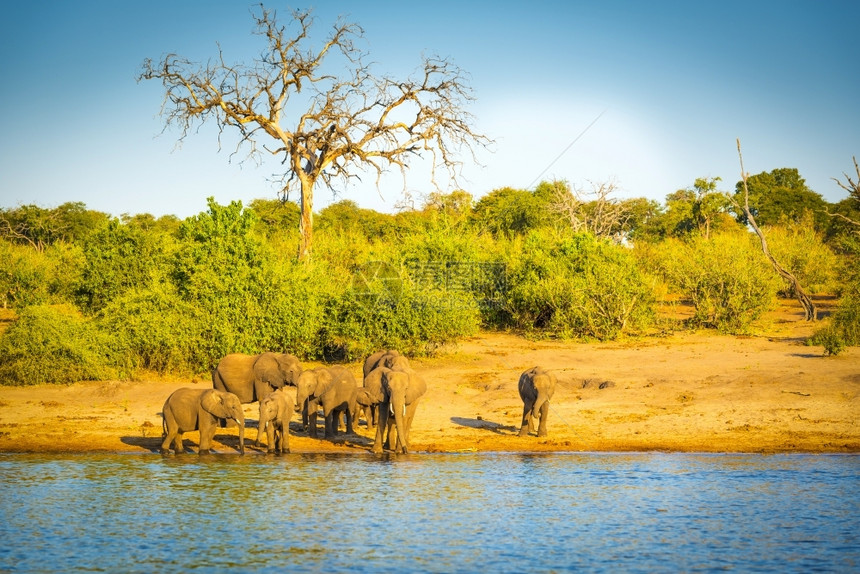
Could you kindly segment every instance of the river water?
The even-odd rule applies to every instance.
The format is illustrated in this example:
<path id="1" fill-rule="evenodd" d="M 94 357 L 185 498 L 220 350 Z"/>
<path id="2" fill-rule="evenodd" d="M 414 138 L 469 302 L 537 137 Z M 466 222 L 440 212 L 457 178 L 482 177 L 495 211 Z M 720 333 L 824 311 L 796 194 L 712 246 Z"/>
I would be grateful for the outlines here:
<path id="1" fill-rule="evenodd" d="M 0 572 L 186 572 L 190 571 L 283 572 L 539 572 L 580 571 L 671 572 L 683 571 L 860 572 L 860 455 L 697 455 L 650 453 L 624 454 L 470 454 L 241 456 L 235 455 L 0 455 Z"/>

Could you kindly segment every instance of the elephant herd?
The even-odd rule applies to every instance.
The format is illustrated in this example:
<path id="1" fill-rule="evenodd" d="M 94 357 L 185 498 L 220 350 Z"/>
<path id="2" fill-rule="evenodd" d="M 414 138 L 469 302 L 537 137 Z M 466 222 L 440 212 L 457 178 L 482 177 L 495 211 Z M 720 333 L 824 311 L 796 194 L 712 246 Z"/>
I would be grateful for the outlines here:
<path id="1" fill-rule="evenodd" d="M 199 453 L 208 454 L 216 428 L 232 421 L 239 427 L 239 451 L 244 454 L 244 418 L 242 404 L 259 402 L 259 416 L 256 446 L 260 447 L 262 434 L 266 435 L 267 452 L 289 453 L 289 426 L 294 413 L 300 414 L 302 427 L 313 437 L 317 437 L 317 418 L 322 411 L 325 438 L 334 438 L 339 431 L 341 419 L 345 420 L 345 433 L 352 434 L 362 410 L 370 431 L 376 430 L 372 453 L 382 453 L 385 449 L 400 453 L 409 453 L 409 433 L 419 400 L 427 388 L 423 377 L 411 367 L 408 359 L 395 350 L 383 350 L 368 356 L 363 365 L 363 383 L 360 387 L 351 371 L 339 365 L 304 370 L 298 359 L 291 354 L 270 352 L 252 356 L 238 353 L 226 355 L 212 372 L 213 389 L 180 388 L 168 397 L 163 408 L 163 439 L 160 452 L 168 453 L 172 442 L 175 452 L 183 453 L 182 436 L 184 432 L 200 431 Z M 555 374 L 535 366 L 520 375 L 518 390 L 524 405 L 520 437 L 534 432 L 533 420 L 538 419 L 537 436 L 545 436 L 549 403 L 556 386 Z"/>

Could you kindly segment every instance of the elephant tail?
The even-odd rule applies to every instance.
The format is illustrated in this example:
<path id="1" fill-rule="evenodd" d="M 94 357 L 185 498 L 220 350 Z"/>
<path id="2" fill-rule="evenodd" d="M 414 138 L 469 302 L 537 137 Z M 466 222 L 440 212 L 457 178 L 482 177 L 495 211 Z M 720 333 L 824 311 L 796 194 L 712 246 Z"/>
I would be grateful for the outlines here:
<path id="1" fill-rule="evenodd" d="M 167 435 L 167 426 L 166 419 L 163 412 L 156 413 L 162 417 L 162 427 L 163 431 L 162 438 L 166 437 Z"/>

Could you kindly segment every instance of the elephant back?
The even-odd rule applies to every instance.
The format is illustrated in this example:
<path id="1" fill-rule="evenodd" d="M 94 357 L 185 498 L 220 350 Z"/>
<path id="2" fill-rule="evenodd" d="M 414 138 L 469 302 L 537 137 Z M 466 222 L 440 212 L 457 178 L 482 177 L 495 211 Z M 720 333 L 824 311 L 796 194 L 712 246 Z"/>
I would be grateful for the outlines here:
<path id="1" fill-rule="evenodd" d="M 254 382 L 255 378 L 254 367 L 258 356 L 239 353 L 231 353 L 222 358 L 212 373 L 213 385 L 215 389 L 233 393 L 238 396 L 242 403 L 249 403 L 254 401 Z"/>

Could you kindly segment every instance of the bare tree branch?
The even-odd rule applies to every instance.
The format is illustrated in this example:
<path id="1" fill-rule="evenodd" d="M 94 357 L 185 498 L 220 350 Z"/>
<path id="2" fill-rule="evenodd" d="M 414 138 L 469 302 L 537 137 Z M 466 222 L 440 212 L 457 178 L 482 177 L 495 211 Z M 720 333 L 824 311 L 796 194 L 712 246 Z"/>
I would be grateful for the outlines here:
<path id="1" fill-rule="evenodd" d="M 574 231 L 578 232 L 582 231 L 591 233 L 598 237 L 610 238 L 619 243 L 623 240 L 625 228 L 632 215 L 626 205 L 611 196 L 618 190 L 614 182 L 591 183 L 592 188 L 590 192 L 575 188 L 571 188 L 564 182 L 553 182 L 553 188 L 554 198 L 553 209 L 564 216 L 570 223 Z"/>
<path id="2" fill-rule="evenodd" d="M 217 125 L 219 146 L 226 131 L 238 131 L 240 138 L 230 159 L 242 151 L 259 162 L 262 152 L 281 158 L 285 171 L 279 178 L 284 196 L 293 191 L 300 192 L 302 240 L 298 258 L 309 258 L 312 232 L 313 191 L 318 181 L 334 191 L 336 183 L 346 184 L 364 169 L 375 173 L 377 181 L 392 168 L 400 170 L 406 190 L 406 173 L 412 160 L 426 153 L 431 160 L 431 181 L 438 190 L 437 171 L 444 170 L 454 185 L 462 172 L 464 151 L 475 161 L 475 147 L 488 147 L 493 141 L 473 130 L 473 117 L 464 109 L 473 99 L 465 74 L 445 58 L 425 57 L 420 75 L 402 81 L 373 75 L 355 41 L 364 37 L 360 26 L 338 21 L 320 48 L 306 49 L 313 20 L 309 11 L 294 11 L 291 18 L 298 29 L 289 37 L 286 27 L 279 25 L 275 13 L 262 8 L 255 17 L 256 34 L 264 38 L 267 46 L 251 66 L 227 63 L 219 47 L 218 57 L 202 67 L 171 53 L 157 63 L 146 59 L 139 79 L 161 79 L 165 92 L 161 113 L 166 126 L 180 129 L 179 143 L 207 120 Z M 336 75 L 329 74 L 328 57 L 343 57 L 347 71 Z M 258 144 L 260 139 L 275 145 Z"/>
<path id="3" fill-rule="evenodd" d="M 749 194 L 747 182 L 748 175 L 745 171 L 742 157 L 740 140 L 737 138 L 737 146 L 739 155 L 742 179 L 744 190 L 744 204 L 742 207 L 750 225 L 753 229 L 759 238 L 763 252 L 779 275 L 791 284 L 796 295 L 804 310 L 806 321 L 815 321 L 817 318 L 817 310 L 809 295 L 804 290 L 795 276 L 780 265 L 770 252 L 765 237 L 763 233 L 757 224 L 749 207 Z"/>

